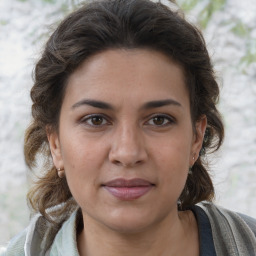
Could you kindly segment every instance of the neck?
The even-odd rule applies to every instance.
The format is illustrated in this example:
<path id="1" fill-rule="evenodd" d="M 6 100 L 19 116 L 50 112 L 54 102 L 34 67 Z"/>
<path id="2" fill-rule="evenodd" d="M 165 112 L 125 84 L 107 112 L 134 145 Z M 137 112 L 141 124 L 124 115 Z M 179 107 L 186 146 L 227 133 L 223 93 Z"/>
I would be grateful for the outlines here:
<path id="1" fill-rule="evenodd" d="M 131 255 L 135 256 L 139 255 L 152 256 L 159 255 L 163 256 L 182 255 L 199 255 L 198 235 L 197 224 L 192 212 L 188 211 L 173 214 L 171 218 L 167 218 L 143 230 L 128 233 L 124 232 L 119 232 L 99 223 L 86 214 L 83 214 L 84 225 L 85 227 L 78 236 L 78 248 L 81 256 L 102 255 L 110 256 L 121 255 L 126 256 Z"/>

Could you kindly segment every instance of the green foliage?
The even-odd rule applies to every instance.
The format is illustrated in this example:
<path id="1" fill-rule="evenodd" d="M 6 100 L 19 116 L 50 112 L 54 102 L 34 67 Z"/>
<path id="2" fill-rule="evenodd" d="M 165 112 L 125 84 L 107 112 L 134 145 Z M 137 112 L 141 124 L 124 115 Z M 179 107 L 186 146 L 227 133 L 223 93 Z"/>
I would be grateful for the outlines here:
<path id="1" fill-rule="evenodd" d="M 239 61 L 239 65 L 246 74 L 246 68 L 251 64 L 256 62 L 256 38 L 253 38 L 251 33 L 252 29 L 250 28 L 239 19 L 237 18 L 233 18 L 235 19 L 225 20 L 219 23 L 219 26 L 228 26 L 230 30 L 234 35 L 243 39 L 246 45 L 244 55 Z M 214 13 L 218 12 L 222 12 L 229 11 L 225 9 L 227 0 L 177 0 L 177 2 L 181 8 L 187 13 L 191 13 L 198 7 L 200 7 L 197 19 L 200 26 L 204 31 L 212 20 Z"/>
<path id="2" fill-rule="evenodd" d="M 206 28 L 214 13 L 224 8 L 225 5 L 227 0 L 216 0 L 212 1 L 210 0 L 204 9 L 200 12 L 199 17 L 199 23 L 204 30 Z"/>
<path id="3" fill-rule="evenodd" d="M 185 10 L 183 11 L 187 12 L 195 8 L 195 7 L 198 3 L 200 0 L 196 0 L 186 1 L 187 0 L 184 1 L 179 3 L 180 6 L 182 10 Z"/>
<path id="4" fill-rule="evenodd" d="M 244 65 L 248 66 L 253 63 L 256 63 L 256 52 L 254 51 L 253 51 L 252 47 L 248 47 L 247 50 L 246 54 L 241 60 L 241 64 L 246 64 Z"/>
<path id="5" fill-rule="evenodd" d="M 56 0 L 43 0 L 43 2 L 47 3 L 54 4 L 58 1 Z"/>
<path id="6" fill-rule="evenodd" d="M 69 8 L 70 9 L 68 4 L 67 3 L 63 3 L 61 6 L 61 11 L 65 14 L 69 12 Z"/>
<path id="7" fill-rule="evenodd" d="M 251 31 L 252 30 L 243 24 L 241 26 L 240 23 L 242 22 L 238 23 L 235 30 L 233 29 L 232 28 L 232 32 L 238 36 L 243 38 L 245 40 L 246 44 L 246 49 L 244 57 L 240 59 L 240 64 L 243 68 L 244 73 L 246 73 L 246 69 L 250 64 L 255 63 L 256 63 L 256 38 L 252 36 Z"/>
<path id="8" fill-rule="evenodd" d="M 214 13 L 224 8 L 226 4 L 227 0 L 181 0 L 177 0 L 177 2 L 181 8 L 183 10 L 187 13 L 193 10 L 194 9 L 199 5 L 204 5 L 205 7 L 199 13 L 198 17 L 198 21 L 201 27 L 201 28 L 205 29 L 206 28 Z"/>
<path id="9" fill-rule="evenodd" d="M 0 20 L 0 25 L 7 25 L 8 23 L 8 21 L 6 20 Z"/>
<path id="10" fill-rule="evenodd" d="M 63 2 L 62 6 L 61 4 L 61 9 L 62 13 L 66 15 L 68 13 L 76 9 L 79 3 L 79 1 L 70 0 L 72 1 L 67 1 Z"/>
<path id="11" fill-rule="evenodd" d="M 244 24 L 239 20 L 237 20 L 231 30 L 234 34 L 240 37 L 244 37 L 248 36 L 248 35 L 250 31 L 250 29 Z"/>

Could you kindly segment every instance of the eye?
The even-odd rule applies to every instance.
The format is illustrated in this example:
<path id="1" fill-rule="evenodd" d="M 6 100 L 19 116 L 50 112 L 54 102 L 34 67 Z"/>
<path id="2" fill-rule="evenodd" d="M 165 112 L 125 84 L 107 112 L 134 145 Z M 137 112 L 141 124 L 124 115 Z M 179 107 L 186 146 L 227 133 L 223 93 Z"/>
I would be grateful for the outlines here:
<path id="1" fill-rule="evenodd" d="M 174 122 L 173 118 L 168 115 L 163 115 L 164 114 L 160 115 L 156 115 L 149 119 L 150 120 L 146 123 L 149 125 L 156 126 L 164 127 L 162 126 L 167 126 L 173 123 L 174 123 Z"/>
<path id="2" fill-rule="evenodd" d="M 101 115 L 89 115 L 91 116 L 87 116 L 82 119 L 82 123 L 84 123 L 89 126 L 97 127 L 98 125 L 98 127 L 103 126 L 109 123 L 105 117 Z"/>

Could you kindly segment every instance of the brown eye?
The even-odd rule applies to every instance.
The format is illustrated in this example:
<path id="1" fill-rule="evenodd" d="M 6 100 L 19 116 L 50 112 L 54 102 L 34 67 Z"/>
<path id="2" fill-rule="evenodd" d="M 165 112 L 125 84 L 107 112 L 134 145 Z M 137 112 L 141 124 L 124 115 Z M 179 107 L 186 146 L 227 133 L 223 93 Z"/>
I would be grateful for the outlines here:
<path id="1" fill-rule="evenodd" d="M 95 116 L 91 118 L 91 123 L 96 126 L 101 125 L 102 125 L 102 124 L 104 120 L 101 116 Z"/>
<path id="2" fill-rule="evenodd" d="M 172 117 L 168 115 L 156 115 L 149 119 L 150 120 L 146 123 L 149 125 L 153 126 L 157 126 L 161 127 L 170 125 L 175 122 L 174 121 Z"/>
<path id="3" fill-rule="evenodd" d="M 160 116 L 156 116 L 158 117 L 154 117 L 152 121 L 153 121 L 154 124 L 158 126 L 163 125 L 166 119 L 167 118 Z"/>
<path id="4" fill-rule="evenodd" d="M 86 117 L 82 120 L 82 124 L 83 123 L 89 126 L 94 127 L 100 127 L 105 125 L 109 123 L 108 122 L 104 116 L 98 115 L 91 115 Z"/>

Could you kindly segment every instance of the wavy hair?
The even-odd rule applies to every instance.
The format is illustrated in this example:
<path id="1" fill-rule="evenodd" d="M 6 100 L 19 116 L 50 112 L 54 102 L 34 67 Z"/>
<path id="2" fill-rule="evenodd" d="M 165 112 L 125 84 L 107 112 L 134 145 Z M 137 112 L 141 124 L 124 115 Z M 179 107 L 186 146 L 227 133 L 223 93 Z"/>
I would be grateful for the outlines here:
<path id="1" fill-rule="evenodd" d="M 174 11 L 160 2 L 155 3 L 149 0 L 96 0 L 85 4 L 65 18 L 50 37 L 46 44 L 42 55 L 35 67 L 34 76 L 34 84 L 31 90 L 32 108 L 32 124 L 26 129 L 24 151 L 26 164 L 31 168 L 36 165 L 38 153 L 45 158 L 46 163 L 45 170 L 28 193 L 28 200 L 30 205 L 35 211 L 40 213 L 50 220 L 61 213 L 70 212 L 77 206 L 73 199 L 65 178 L 60 179 L 52 162 L 47 136 L 47 127 L 58 130 L 59 117 L 68 78 L 86 59 L 95 54 L 110 49 L 152 49 L 163 53 L 183 67 L 187 88 L 190 98 L 191 117 L 193 125 L 204 115 L 207 117 L 208 123 L 206 134 L 201 152 L 207 154 L 218 149 L 223 141 L 224 129 L 221 117 L 216 107 L 219 96 L 219 89 L 205 43 L 201 33 L 196 27 L 186 21 L 181 11 Z M 179 199 L 179 209 L 185 209 L 203 200 L 211 201 L 214 196 L 214 188 L 204 160 L 201 154 L 192 168 L 192 174 L 188 176 L 185 186 Z M 46 210 L 60 204 L 64 207 L 56 207 L 50 211 Z"/>

